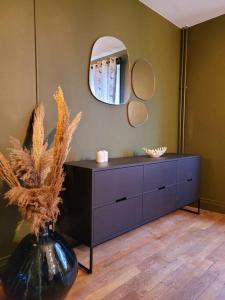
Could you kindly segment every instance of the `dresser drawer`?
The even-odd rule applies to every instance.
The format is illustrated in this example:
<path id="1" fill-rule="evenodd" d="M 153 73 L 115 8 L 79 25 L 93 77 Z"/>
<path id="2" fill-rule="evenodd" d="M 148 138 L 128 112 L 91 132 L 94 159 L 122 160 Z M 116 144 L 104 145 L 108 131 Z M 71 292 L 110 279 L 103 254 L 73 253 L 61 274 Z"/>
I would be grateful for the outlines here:
<path id="1" fill-rule="evenodd" d="M 144 192 L 146 192 L 156 190 L 161 187 L 167 186 L 171 185 L 176 184 L 177 168 L 177 161 L 173 161 L 171 162 L 156 163 L 154 164 L 144 166 Z"/>
<path id="2" fill-rule="evenodd" d="M 94 211 L 94 244 L 100 243 L 104 241 L 113 237 L 137 224 L 141 222 L 142 206 L 142 196 L 137 196 L 139 197 L 130 198 L 126 200 L 117 202 L 103 207 L 97 208 Z"/>
<path id="3" fill-rule="evenodd" d="M 177 186 L 175 185 L 174 185 L 163 189 L 146 193 L 143 196 L 143 219 L 146 220 L 151 220 L 159 217 L 167 213 L 176 209 L 176 202 L 177 198 L 176 191 Z"/>
<path id="4" fill-rule="evenodd" d="M 198 180 L 198 179 L 200 175 L 200 157 L 192 157 L 190 158 L 184 158 L 179 160 L 178 163 L 178 182 L 180 182 L 188 180 Z"/>
<path id="5" fill-rule="evenodd" d="M 125 197 L 128 198 L 136 196 L 142 193 L 143 181 L 143 169 L 142 165 L 137 167 L 132 167 L 116 169 L 104 171 L 96 172 L 94 178 L 94 206 L 97 207 L 107 204 L 115 202 L 117 200 Z"/>
<path id="6" fill-rule="evenodd" d="M 193 180 L 195 181 L 186 181 L 178 184 L 177 187 L 177 208 L 180 208 L 184 206 L 192 203 L 198 200 L 199 196 L 199 181 L 197 180 Z"/>

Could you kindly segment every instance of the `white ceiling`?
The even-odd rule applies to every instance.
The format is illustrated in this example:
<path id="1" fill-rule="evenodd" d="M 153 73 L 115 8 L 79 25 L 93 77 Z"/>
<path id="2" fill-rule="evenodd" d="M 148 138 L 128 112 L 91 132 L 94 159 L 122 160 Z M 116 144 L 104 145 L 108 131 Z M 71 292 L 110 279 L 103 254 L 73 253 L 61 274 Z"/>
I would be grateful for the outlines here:
<path id="1" fill-rule="evenodd" d="M 110 36 L 106 36 L 100 38 L 96 41 L 92 50 L 91 59 L 93 61 L 97 59 L 101 58 L 105 56 L 108 56 L 114 53 L 124 50 L 126 50 L 126 48 L 122 41 L 114 37 Z"/>
<path id="2" fill-rule="evenodd" d="M 187 26 L 192 26 L 205 21 L 221 15 L 225 14 L 225 0 L 138 0 L 143 3 L 164 17 L 177 26 L 181 28 Z"/>

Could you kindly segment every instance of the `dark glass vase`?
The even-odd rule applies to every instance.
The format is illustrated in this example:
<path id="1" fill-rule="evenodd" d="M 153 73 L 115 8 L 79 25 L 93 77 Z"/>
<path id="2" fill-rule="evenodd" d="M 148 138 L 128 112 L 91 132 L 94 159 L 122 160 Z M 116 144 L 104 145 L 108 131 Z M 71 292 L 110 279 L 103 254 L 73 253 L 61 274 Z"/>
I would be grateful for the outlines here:
<path id="1" fill-rule="evenodd" d="M 10 259 L 3 275 L 2 282 L 7 298 L 11 300 L 59 300 L 64 299 L 67 293 L 76 279 L 78 268 L 77 259 L 72 249 L 60 235 L 47 228 L 41 232 L 38 238 L 34 235 L 29 234 L 22 240 L 15 250 Z"/>

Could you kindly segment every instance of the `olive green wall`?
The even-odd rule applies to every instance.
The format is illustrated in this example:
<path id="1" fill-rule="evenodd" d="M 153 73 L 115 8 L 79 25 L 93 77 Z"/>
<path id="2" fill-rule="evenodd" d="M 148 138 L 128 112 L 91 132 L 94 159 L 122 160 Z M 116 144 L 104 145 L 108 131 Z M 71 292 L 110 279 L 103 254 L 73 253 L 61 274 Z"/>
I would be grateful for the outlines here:
<path id="1" fill-rule="evenodd" d="M 97 0 L 93 1 L 87 0 L 37 0 L 37 24 L 39 75 L 39 92 L 40 100 L 44 102 L 47 111 L 48 119 L 46 125 L 49 131 L 54 125 L 55 115 L 55 106 L 51 95 L 59 83 L 64 90 L 66 98 L 73 114 L 79 111 L 83 111 L 83 118 L 73 141 L 69 159 L 81 159 L 94 158 L 97 150 L 103 148 L 108 150 L 110 157 L 131 155 L 135 152 L 139 152 L 142 146 L 168 145 L 170 151 L 175 151 L 177 143 L 177 124 L 179 69 L 180 30 L 136 0 Z M 145 125 L 135 129 L 128 124 L 127 117 L 127 106 L 111 106 L 98 101 L 92 96 L 88 86 L 88 75 L 89 59 L 92 46 L 96 39 L 105 35 L 114 36 L 122 40 L 128 48 L 131 66 L 139 57 L 145 58 L 151 62 L 155 71 L 157 85 L 156 94 L 152 100 L 147 103 L 150 119 Z M 136 99 L 132 94 L 131 99 Z"/>
<path id="2" fill-rule="evenodd" d="M 224 156 L 225 152 L 225 41 L 224 37 L 225 27 L 225 15 L 195 26 L 189 29 L 188 56 L 187 93 L 186 135 L 186 141 L 185 146 L 186 152 L 199 153 L 202 157 L 202 176 L 201 195 L 203 207 L 209 209 L 225 212 L 225 191 L 224 187 L 225 173 L 225 160 Z"/>
<path id="3" fill-rule="evenodd" d="M 14 136 L 23 140 L 25 135 L 30 116 L 35 104 L 35 72 L 34 55 L 33 2 L 29 0 L 0 0 L 0 151 L 6 153 L 7 151 L 9 136 Z M 16 208 L 12 207 L 6 207 L 6 202 L 2 199 L 5 189 L 1 182 L 0 197 L 0 258 L 8 255 L 16 238 L 15 230 L 19 217 Z"/>
<path id="4" fill-rule="evenodd" d="M 167 145 L 170 151 L 176 151 L 177 143 L 177 122 L 179 83 L 180 30 L 136 0 L 43 0 L 37 0 L 36 5 L 38 69 L 38 96 L 46 108 L 46 131 L 49 132 L 55 125 L 56 111 L 52 95 L 58 84 L 63 88 L 70 108 L 73 114 L 79 111 L 83 111 L 83 118 L 73 141 L 69 159 L 79 159 L 94 158 L 97 150 L 103 148 L 109 150 L 110 157 L 132 155 L 137 152 L 141 153 L 141 147 Z M 4 109 L 0 110 L 1 134 L 1 150 L 6 149 L 8 136 L 12 135 L 23 138 L 30 113 L 35 103 L 34 62 L 34 42 L 32 0 L 0 0 L 0 15 L 5 14 L 5 18 L 0 17 L 0 39 L 2 45 L 2 37 L 4 33 L 4 50 L 0 56 L 2 77 L 7 75 L 4 81 L 0 80 L 1 103 Z M 156 76 L 157 89 L 154 98 L 146 104 L 149 111 L 150 119 L 145 125 L 138 128 L 131 128 L 127 120 L 127 106 L 112 106 L 99 102 L 92 96 L 88 86 L 88 76 L 89 58 L 94 41 L 99 37 L 106 35 L 112 35 L 122 40 L 128 48 L 131 66 L 137 58 L 145 58 L 152 63 Z M 14 231 L 17 218 L 12 217 L 8 212 L 9 208 L 4 208 L 1 201 L 0 220 L 0 257 L 10 252 L 13 246 L 11 242 L 15 237 Z M 2 247 L 2 239 L 10 241 Z M 16 234 L 16 239 L 20 238 L 20 234 Z M 131 99 L 136 99 L 132 93 Z"/>

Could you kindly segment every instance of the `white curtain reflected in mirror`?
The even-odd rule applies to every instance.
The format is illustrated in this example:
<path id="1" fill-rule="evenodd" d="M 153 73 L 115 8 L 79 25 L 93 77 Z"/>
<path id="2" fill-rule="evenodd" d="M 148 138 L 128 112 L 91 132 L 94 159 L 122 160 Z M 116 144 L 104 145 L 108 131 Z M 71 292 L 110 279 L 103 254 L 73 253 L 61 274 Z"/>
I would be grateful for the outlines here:
<path id="1" fill-rule="evenodd" d="M 112 37 L 102 37 L 96 41 L 92 50 L 91 58 L 90 62 L 89 79 L 89 84 L 92 94 L 99 100 L 106 103 L 111 104 L 118 105 L 126 103 L 129 98 L 130 94 L 130 85 L 129 66 L 127 50 L 125 46 L 121 41 L 116 38 Z"/>
<path id="2" fill-rule="evenodd" d="M 120 80 L 118 77 L 119 73 L 119 69 L 117 72 L 117 66 L 116 57 L 111 57 L 107 60 L 103 59 L 103 60 L 91 65 L 90 74 L 90 84 L 91 90 L 98 99 L 104 101 L 104 98 L 105 99 L 111 103 L 114 103 L 120 100 L 116 98 L 118 98 L 120 94 Z"/>

